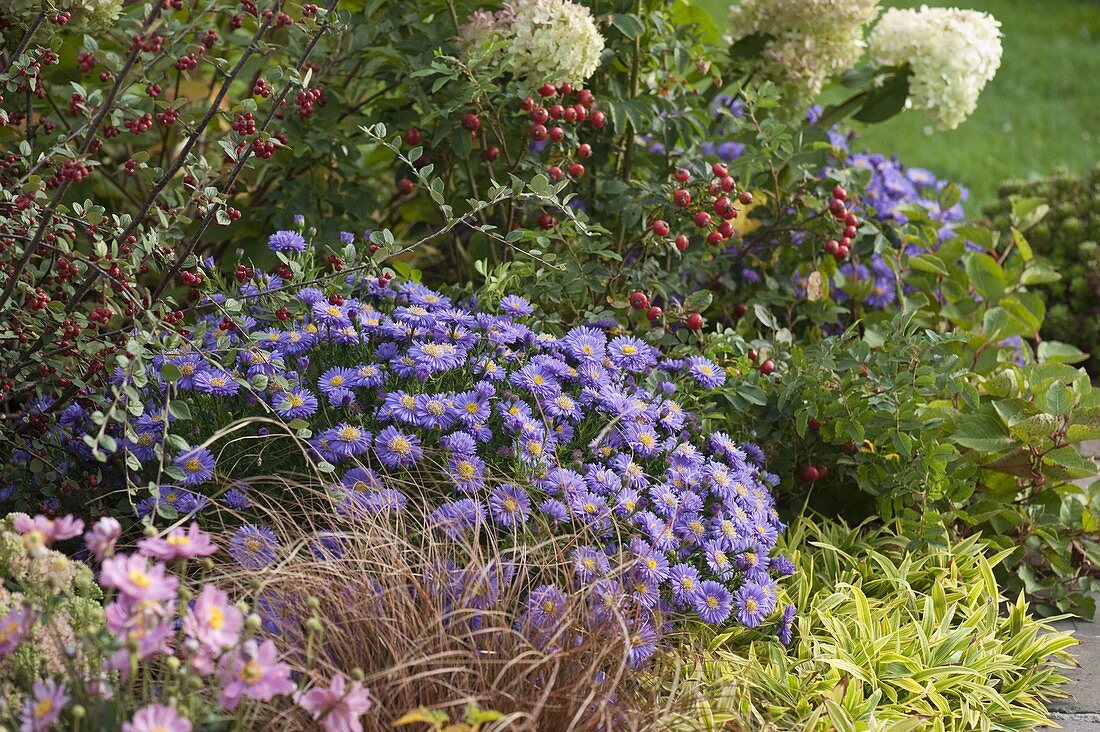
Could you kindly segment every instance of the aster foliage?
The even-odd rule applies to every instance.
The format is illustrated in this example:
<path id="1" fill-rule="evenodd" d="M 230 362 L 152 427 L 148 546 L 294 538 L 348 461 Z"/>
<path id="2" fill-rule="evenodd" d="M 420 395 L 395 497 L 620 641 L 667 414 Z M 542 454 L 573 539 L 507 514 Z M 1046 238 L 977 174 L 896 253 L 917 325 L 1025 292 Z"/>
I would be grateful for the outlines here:
<path id="1" fill-rule="evenodd" d="M 940 129 L 954 129 L 974 111 L 980 94 L 986 83 L 993 78 L 1000 65 L 1002 53 L 1000 25 L 991 15 L 979 11 L 921 6 L 920 10 L 892 8 L 885 12 L 870 34 L 868 42 L 871 60 L 881 66 L 909 66 L 912 72 L 909 82 L 909 105 L 929 112 Z"/>

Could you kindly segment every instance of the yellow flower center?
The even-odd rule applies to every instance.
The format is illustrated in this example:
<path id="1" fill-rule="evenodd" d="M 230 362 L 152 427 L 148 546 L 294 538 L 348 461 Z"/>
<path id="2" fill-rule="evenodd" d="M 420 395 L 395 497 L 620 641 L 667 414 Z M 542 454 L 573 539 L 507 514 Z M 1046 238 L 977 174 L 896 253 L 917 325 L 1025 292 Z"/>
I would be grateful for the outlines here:
<path id="1" fill-rule="evenodd" d="M 360 431 L 358 429 L 349 426 L 341 429 L 338 433 L 339 438 L 344 441 L 354 441 L 359 439 L 360 435 Z"/>
<path id="2" fill-rule="evenodd" d="M 431 416 L 438 417 L 442 416 L 445 410 L 443 403 L 437 400 L 431 400 L 426 405 L 426 409 Z"/>
<path id="3" fill-rule="evenodd" d="M 681 587 L 685 590 L 691 592 L 694 588 L 694 580 L 690 577 L 683 577 L 680 582 Z"/>
<path id="4" fill-rule="evenodd" d="M 639 442 L 644 446 L 648 448 L 653 448 L 655 444 L 655 440 L 652 434 L 647 432 L 644 432 L 639 435 Z"/>
<path id="5" fill-rule="evenodd" d="M 503 506 L 506 512 L 511 514 L 515 513 L 518 509 L 518 505 L 516 500 L 508 496 L 503 502 Z"/>
<path id="6" fill-rule="evenodd" d="M 188 363 L 180 365 L 179 370 L 182 376 L 192 376 L 195 371 L 195 365 Z"/>
<path id="7" fill-rule="evenodd" d="M 718 598 L 714 596 L 707 596 L 706 603 L 709 608 L 714 609 L 718 608 L 720 603 Z"/>
<path id="8" fill-rule="evenodd" d="M 148 447 L 154 445 L 155 439 L 152 433 L 141 433 L 137 439 L 137 443 L 139 446 Z"/>
<path id="9" fill-rule="evenodd" d="M 337 317 L 341 316 L 341 311 L 338 307 L 334 306 L 329 306 L 327 309 L 328 316 Z"/>
<path id="10" fill-rule="evenodd" d="M 36 719 L 42 719 L 52 712 L 54 705 L 52 699 L 48 698 L 44 698 L 37 702 L 34 708 L 34 715 Z"/>
<path id="11" fill-rule="evenodd" d="M 219 607 L 212 607 L 209 612 L 208 625 L 216 630 L 220 630 L 225 624 L 225 612 Z"/>
<path id="12" fill-rule="evenodd" d="M 391 451 L 401 456 L 406 456 L 411 453 L 412 446 L 409 440 L 403 436 L 394 436 L 388 441 L 388 446 Z"/>
<path id="13" fill-rule="evenodd" d="M 648 568 L 651 570 L 656 570 L 658 567 L 658 562 L 653 558 L 649 558 L 646 563 Z"/>
<path id="14" fill-rule="evenodd" d="M 405 395 L 400 398 L 400 405 L 406 409 L 414 409 L 416 405 L 415 399 L 410 395 Z"/>
<path id="15" fill-rule="evenodd" d="M 137 569 L 131 569 L 128 573 L 128 579 L 134 584 L 142 588 L 147 588 L 152 585 L 152 580 L 144 571 Z"/>
<path id="16" fill-rule="evenodd" d="M 239 672 L 239 678 L 247 684 L 252 685 L 261 681 L 264 676 L 264 670 L 261 664 L 254 660 L 251 660 L 243 664 Z"/>
<path id="17" fill-rule="evenodd" d="M 468 480 L 473 478 L 476 473 L 476 470 L 474 465 L 468 461 L 461 461 L 458 466 L 458 473 L 461 479 Z"/>
<path id="18" fill-rule="evenodd" d="M 330 380 L 330 385 L 334 387 L 338 387 L 342 386 L 345 382 L 345 378 L 340 375 L 334 375 Z"/>
<path id="19" fill-rule="evenodd" d="M 620 349 L 624 355 L 633 355 L 637 352 L 637 348 L 632 345 L 625 345 Z"/>
<path id="20" fill-rule="evenodd" d="M 535 441 L 529 441 L 527 444 L 527 450 L 533 455 L 538 456 L 543 453 L 543 447 L 541 442 Z"/>
<path id="21" fill-rule="evenodd" d="M 287 397 L 289 403 L 292 408 L 300 407 L 304 405 L 304 398 L 300 395 L 296 394 L 292 394 Z"/>
<path id="22" fill-rule="evenodd" d="M 182 546 L 189 545 L 191 542 L 187 536 L 183 534 L 176 534 L 166 537 L 166 543 L 173 546 Z"/>
<path id="23" fill-rule="evenodd" d="M 214 377 L 210 379 L 210 385 L 216 388 L 220 388 L 226 385 L 226 380 L 220 377 Z"/>
<path id="24" fill-rule="evenodd" d="M 542 608 L 545 613 L 550 614 L 556 611 L 556 605 L 552 601 L 548 600 L 543 603 Z"/>
<path id="25" fill-rule="evenodd" d="M 753 613 L 757 612 L 758 604 L 756 600 L 752 598 L 748 598 L 745 603 L 745 608 L 748 613 Z"/>
<path id="26" fill-rule="evenodd" d="M 203 467 L 201 462 L 197 457 L 192 457 L 186 461 L 184 468 L 191 473 L 196 473 L 201 471 Z"/>
<path id="27" fill-rule="evenodd" d="M 701 521 L 694 519 L 689 522 L 689 529 L 693 534 L 697 535 L 701 535 L 705 532 L 705 528 Z"/>

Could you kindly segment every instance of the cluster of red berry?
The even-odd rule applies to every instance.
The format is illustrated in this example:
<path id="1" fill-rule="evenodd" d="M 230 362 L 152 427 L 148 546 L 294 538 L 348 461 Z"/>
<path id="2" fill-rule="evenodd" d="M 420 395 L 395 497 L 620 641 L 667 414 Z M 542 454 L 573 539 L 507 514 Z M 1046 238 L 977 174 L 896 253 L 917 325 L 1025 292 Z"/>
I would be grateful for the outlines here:
<path id="1" fill-rule="evenodd" d="M 828 255 L 833 256 L 838 262 L 846 260 L 850 255 L 854 239 L 858 234 L 859 218 L 854 214 L 849 212 L 846 203 L 849 194 L 844 188 L 838 185 L 832 190 L 832 197 L 828 206 L 829 213 L 844 226 L 840 239 L 827 239 L 823 251 Z"/>
<path id="2" fill-rule="evenodd" d="M 693 175 L 685 168 L 678 169 L 672 176 L 677 188 L 670 194 L 673 207 L 685 216 L 690 216 L 695 227 L 705 233 L 703 237 L 708 244 L 716 246 L 734 235 L 733 221 L 740 211 L 738 204 L 743 207 L 753 204 L 752 192 L 740 189 L 726 167 L 720 163 L 710 165 L 711 178 L 707 181 L 701 180 L 692 185 Z M 652 221 L 650 228 L 653 234 L 668 242 L 673 227 L 667 221 L 659 218 Z M 680 253 L 686 251 L 691 241 L 687 234 L 679 233 L 672 239 L 672 243 Z M 694 197 L 689 187 L 695 189 Z"/>

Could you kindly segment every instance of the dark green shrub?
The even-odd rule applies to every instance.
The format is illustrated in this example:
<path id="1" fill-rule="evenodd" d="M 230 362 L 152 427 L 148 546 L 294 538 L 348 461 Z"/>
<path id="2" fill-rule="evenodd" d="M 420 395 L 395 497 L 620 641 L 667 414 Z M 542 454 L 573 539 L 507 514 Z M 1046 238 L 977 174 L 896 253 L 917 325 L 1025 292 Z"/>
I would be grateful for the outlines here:
<path id="1" fill-rule="evenodd" d="M 1038 180 L 1016 180 L 1005 182 L 999 189 L 999 199 L 983 211 L 997 227 L 1007 228 L 1014 199 L 1034 198 L 1043 200 L 1046 214 L 1025 232 L 1035 253 L 1048 259 L 1062 278 L 1046 287 L 1047 315 L 1041 333 L 1044 338 L 1071 343 L 1091 355 L 1084 365 L 1094 378 L 1100 375 L 1100 165 L 1084 175 L 1062 171 Z"/>

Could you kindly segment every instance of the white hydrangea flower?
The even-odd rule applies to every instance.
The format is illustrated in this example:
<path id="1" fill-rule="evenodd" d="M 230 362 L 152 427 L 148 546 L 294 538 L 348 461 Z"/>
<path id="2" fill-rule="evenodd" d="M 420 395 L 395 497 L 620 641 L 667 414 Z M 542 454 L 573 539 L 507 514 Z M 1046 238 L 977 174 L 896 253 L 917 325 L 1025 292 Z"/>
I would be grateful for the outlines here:
<path id="1" fill-rule="evenodd" d="M 588 8 L 566 0 L 517 0 L 495 14 L 482 11 L 476 12 L 459 32 L 459 43 L 466 47 L 485 42 L 496 35 L 508 41 L 505 63 L 508 70 L 517 75 L 541 83 L 546 82 L 580 84 L 592 76 L 598 66 L 605 43 Z"/>
<path id="2" fill-rule="evenodd" d="M 980 94 L 987 82 L 993 78 L 1001 63 L 1002 51 L 1000 25 L 991 15 L 977 11 L 923 6 L 918 10 L 892 9 L 886 12 L 870 34 L 869 43 L 871 59 L 880 66 L 897 66 L 908 64 L 912 70 L 908 105 L 930 112 L 940 129 L 954 129 L 974 111 Z"/>
<path id="3" fill-rule="evenodd" d="M 830 78 L 852 67 L 864 53 L 863 30 L 878 14 L 878 0 L 743 0 L 731 7 L 729 21 L 733 42 L 754 34 L 771 36 L 762 53 L 756 71 L 760 77 L 775 82 L 792 102 L 807 105 L 819 93 Z"/>

